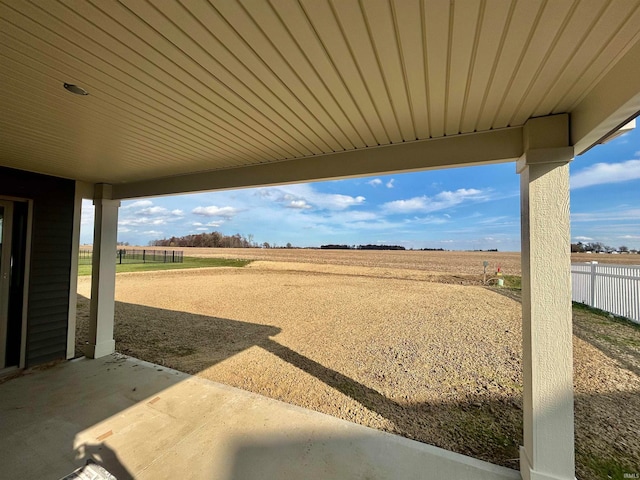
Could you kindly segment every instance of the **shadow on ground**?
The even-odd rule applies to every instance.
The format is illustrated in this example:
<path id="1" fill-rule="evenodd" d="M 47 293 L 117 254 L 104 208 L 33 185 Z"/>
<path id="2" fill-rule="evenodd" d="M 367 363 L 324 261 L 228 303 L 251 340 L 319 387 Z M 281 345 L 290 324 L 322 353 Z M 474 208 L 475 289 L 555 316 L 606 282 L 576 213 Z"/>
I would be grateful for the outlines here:
<path id="1" fill-rule="evenodd" d="M 215 343 L 216 347 L 204 362 L 199 359 L 196 370 L 182 369 L 194 374 L 252 347 L 259 347 L 319 380 L 327 386 L 340 392 L 388 420 L 392 426 L 388 432 L 518 470 L 518 448 L 522 441 L 522 395 L 507 399 L 491 394 L 460 393 L 456 399 L 436 402 L 402 403 L 392 400 L 374 389 L 297 352 L 273 339 L 281 331 L 277 327 L 233 320 L 178 312 L 189 328 L 173 323 L 177 312 L 116 301 L 116 348 L 122 353 L 180 370 L 180 360 L 186 361 L 199 351 L 198 345 Z M 620 391 L 614 394 L 596 395 L 576 395 L 577 478 L 623 478 L 624 473 L 635 473 L 634 465 L 640 465 L 640 445 L 637 434 L 640 424 L 640 395 Z M 88 299 L 79 296 L 77 343 L 82 344 L 87 337 Z M 176 332 L 190 331 L 183 341 L 176 340 Z M 626 431 L 630 436 L 621 443 Z M 602 430 L 610 432 L 603 437 Z M 146 341 L 137 343 L 136 338 Z"/>

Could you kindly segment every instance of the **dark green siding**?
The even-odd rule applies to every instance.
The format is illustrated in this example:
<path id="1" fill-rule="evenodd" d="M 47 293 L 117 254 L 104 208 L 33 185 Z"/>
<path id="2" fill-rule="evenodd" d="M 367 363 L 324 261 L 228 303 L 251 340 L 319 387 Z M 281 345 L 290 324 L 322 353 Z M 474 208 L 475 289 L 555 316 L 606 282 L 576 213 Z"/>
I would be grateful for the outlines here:
<path id="1" fill-rule="evenodd" d="M 29 294 L 27 318 L 27 333 L 26 364 L 30 366 L 66 357 L 72 241 L 75 182 L 69 180 L 0 167 L 0 195 L 19 197 L 33 200 L 33 216 L 31 246 L 31 263 L 29 282 Z"/>

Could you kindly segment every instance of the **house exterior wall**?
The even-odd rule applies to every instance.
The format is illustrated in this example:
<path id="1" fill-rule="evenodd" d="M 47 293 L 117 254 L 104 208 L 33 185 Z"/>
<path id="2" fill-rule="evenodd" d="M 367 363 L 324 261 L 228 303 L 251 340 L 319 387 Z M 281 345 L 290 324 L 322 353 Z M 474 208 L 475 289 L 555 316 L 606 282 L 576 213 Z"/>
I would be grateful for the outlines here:
<path id="1" fill-rule="evenodd" d="M 0 167 L 0 195 L 32 200 L 33 207 L 30 266 L 28 288 L 26 346 L 26 367 L 66 357 L 73 225 L 75 182 L 69 180 Z"/>

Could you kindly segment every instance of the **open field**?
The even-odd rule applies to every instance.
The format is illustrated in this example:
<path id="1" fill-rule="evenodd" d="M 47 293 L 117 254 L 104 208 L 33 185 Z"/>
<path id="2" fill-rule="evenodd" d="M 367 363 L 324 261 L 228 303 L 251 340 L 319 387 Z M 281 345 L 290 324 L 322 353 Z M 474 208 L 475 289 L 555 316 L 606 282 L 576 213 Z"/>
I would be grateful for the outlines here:
<path id="1" fill-rule="evenodd" d="M 597 254 L 575 253 L 571 255 L 573 263 L 596 261 L 600 263 L 606 264 L 629 265 L 640 265 L 640 254 Z"/>
<path id="2" fill-rule="evenodd" d="M 183 248 L 185 255 L 199 257 L 212 257 L 233 258 L 314 264 L 360 267 L 371 267 L 391 269 L 406 269 L 430 272 L 440 272 L 471 275 L 479 275 L 483 273 L 483 261 L 489 261 L 488 273 L 496 270 L 499 265 L 505 274 L 520 275 L 520 252 L 455 252 L 409 251 L 333 250 L 303 249 L 233 249 Z"/>
<path id="3" fill-rule="evenodd" d="M 371 252 L 299 250 L 226 250 L 202 251 L 203 255 L 241 258 L 262 257 L 247 267 L 119 274 L 116 282 L 116 348 L 124 353 L 301 406 L 517 469 L 518 447 L 522 442 L 521 313 L 517 292 L 506 292 L 475 285 L 470 279 L 482 273 L 482 259 L 498 264 L 509 275 L 519 264 L 519 254 L 438 252 Z M 640 328 L 599 316 L 585 308 L 574 312 L 574 339 L 578 478 L 623 478 L 624 473 L 637 473 L 640 460 Z M 79 299 L 78 343 L 86 339 L 87 300 Z M 79 278 L 79 294 L 89 297 L 89 277 Z M 185 249 L 185 255 L 196 255 L 192 249 Z"/>
<path id="4" fill-rule="evenodd" d="M 299 249 L 268 249 L 252 248 L 248 249 L 175 247 L 175 249 L 184 251 L 185 256 L 209 258 L 228 258 L 329 265 L 360 267 L 372 267 L 392 269 L 406 269 L 454 274 L 475 275 L 483 274 L 483 261 L 489 261 L 488 273 L 495 272 L 499 265 L 505 275 L 521 275 L 520 252 L 472 252 L 450 251 L 445 252 L 429 251 L 374 251 Z M 619 255 L 603 254 L 571 254 L 572 263 L 596 261 L 606 264 L 640 265 L 640 255 L 634 254 Z M 147 247 L 126 247 L 130 248 L 149 248 Z M 166 247 L 152 247 L 161 249 Z M 171 246 L 165 249 L 172 250 Z"/>

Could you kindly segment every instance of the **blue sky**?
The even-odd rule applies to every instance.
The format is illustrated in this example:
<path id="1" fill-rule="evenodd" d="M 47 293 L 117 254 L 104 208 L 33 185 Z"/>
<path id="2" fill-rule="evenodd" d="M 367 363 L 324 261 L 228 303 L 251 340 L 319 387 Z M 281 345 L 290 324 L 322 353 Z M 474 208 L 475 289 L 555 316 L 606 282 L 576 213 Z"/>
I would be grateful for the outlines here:
<path id="1" fill-rule="evenodd" d="M 255 242 L 283 246 L 289 243 L 295 246 L 319 246 L 323 244 L 362 244 L 375 243 L 402 245 L 408 248 L 443 248 L 447 250 L 497 249 L 501 251 L 520 251 L 519 178 L 512 163 L 503 164 L 271 187 L 267 187 L 123 201 L 120 209 L 118 240 L 135 245 L 146 245 L 153 239 L 215 231 L 228 235 L 239 233 L 245 236 L 252 235 Z M 640 250 L 640 127 L 609 143 L 596 147 L 571 162 L 571 233 L 573 242 L 600 242 L 613 247 L 625 246 Z M 81 243 L 92 244 L 92 207 L 90 201 L 84 201 Z"/>

